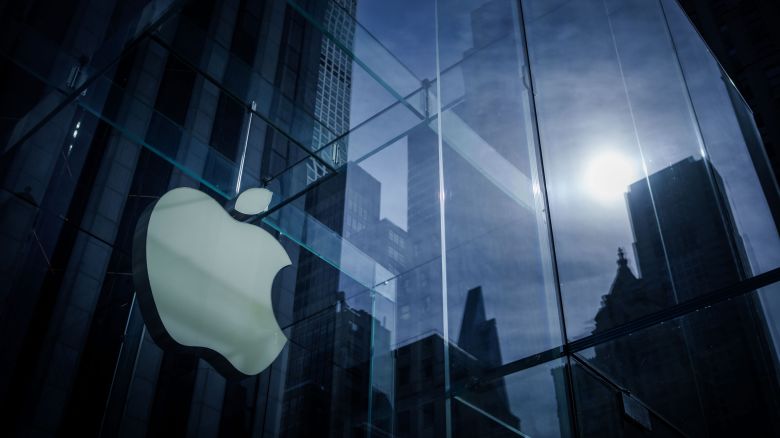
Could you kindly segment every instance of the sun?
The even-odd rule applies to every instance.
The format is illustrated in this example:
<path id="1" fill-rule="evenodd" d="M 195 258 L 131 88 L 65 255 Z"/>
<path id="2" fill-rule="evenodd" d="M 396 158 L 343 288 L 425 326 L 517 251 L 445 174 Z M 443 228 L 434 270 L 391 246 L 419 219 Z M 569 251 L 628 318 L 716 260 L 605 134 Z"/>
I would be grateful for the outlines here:
<path id="1" fill-rule="evenodd" d="M 603 151 L 596 155 L 586 164 L 584 178 L 584 188 L 588 195 L 603 203 L 609 203 L 622 200 L 624 193 L 628 190 L 628 185 L 639 179 L 639 173 L 637 169 L 637 163 L 618 151 Z"/>

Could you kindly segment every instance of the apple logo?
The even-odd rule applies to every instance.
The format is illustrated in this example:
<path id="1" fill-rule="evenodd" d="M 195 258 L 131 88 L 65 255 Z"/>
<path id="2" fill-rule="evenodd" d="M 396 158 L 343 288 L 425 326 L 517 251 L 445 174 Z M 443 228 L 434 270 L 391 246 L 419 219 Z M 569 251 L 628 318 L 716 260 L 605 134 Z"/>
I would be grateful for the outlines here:
<path id="1" fill-rule="evenodd" d="M 210 196 L 192 188 L 177 188 L 168 192 L 143 212 L 136 226 L 133 243 L 133 277 L 142 314 L 151 336 L 162 348 L 194 353 L 204 358 L 226 377 L 244 377 L 260 373 L 269 366 L 282 350 L 287 340 L 273 313 L 271 291 L 273 280 L 281 269 L 292 264 L 287 253 L 277 240 L 261 228 L 235 219 Z M 240 194 L 232 207 L 234 214 L 241 220 L 266 211 L 273 195 L 268 189 L 252 188 Z"/>

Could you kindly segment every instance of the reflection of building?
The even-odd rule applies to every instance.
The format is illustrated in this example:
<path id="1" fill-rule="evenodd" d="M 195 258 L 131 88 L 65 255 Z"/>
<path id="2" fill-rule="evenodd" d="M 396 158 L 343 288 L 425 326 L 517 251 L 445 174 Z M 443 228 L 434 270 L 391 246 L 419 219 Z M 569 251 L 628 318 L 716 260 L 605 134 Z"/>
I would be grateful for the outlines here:
<path id="1" fill-rule="evenodd" d="M 501 366 L 503 363 L 495 319 L 486 319 L 485 306 L 481 287 L 471 289 L 468 293 L 457 344 L 457 348 L 450 348 L 451 367 L 453 371 L 452 381 L 457 384 L 466 382 L 471 378 L 485 370 Z M 473 388 L 474 404 L 515 429 L 520 429 L 520 421 L 511 411 L 505 383 L 503 377 L 489 382 L 482 382 L 478 388 Z M 460 376 L 458 371 L 464 371 Z M 476 432 L 481 429 L 472 429 Z"/>
<path id="2" fill-rule="evenodd" d="M 658 411 L 674 424 L 690 431 L 701 428 L 701 415 L 696 398 L 696 389 L 692 384 L 696 377 L 692 371 L 688 357 L 689 353 L 678 323 L 673 321 L 624 337 L 598 345 L 592 363 L 596 368 L 610 376 L 619 385 L 626 385 L 635 397 Z M 609 291 L 602 299 L 602 305 L 594 319 L 596 324 L 593 334 L 598 334 L 643 315 L 658 311 L 670 304 L 665 297 L 666 290 L 655 283 L 636 278 L 629 268 L 622 249 L 618 250 L 617 273 Z M 620 436 L 620 426 L 603 420 L 605 413 L 615 410 L 616 398 L 602 396 L 605 390 L 598 381 L 580 371 L 574 377 L 580 387 L 580 426 L 583 432 L 590 436 Z"/>
<path id="3" fill-rule="evenodd" d="M 444 340 L 439 334 L 432 334 L 399 348 L 395 351 L 396 363 L 396 394 L 395 401 L 396 421 L 395 434 L 400 437 L 426 437 L 443 436 L 445 432 L 444 381 L 445 377 Z M 451 378 L 453 382 L 464 383 L 484 370 L 501 364 L 501 356 L 494 319 L 486 320 L 481 288 L 469 290 L 458 346 L 451 342 L 448 349 Z M 468 401 L 513 428 L 520 429 L 520 420 L 511 412 L 503 378 L 483 384 L 479 387 L 470 389 L 465 397 Z M 509 430 L 460 402 L 452 401 L 454 428 L 458 436 L 472 437 L 512 436 Z"/>
<path id="4" fill-rule="evenodd" d="M 445 377 L 443 357 L 447 353 L 451 388 L 462 388 L 486 369 L 503 365 L 495 320 L 486 320 L 483 289 L 493 303 L 516 299 L 504 312 L 510 318 L 524 319 L 508 308 L 545 308 L 543 268 L 534 257 L 540 253 L 536 216 L 532 205 L 531 166 L 526 148 L 529 133 L 522 108 L 526 91 L 521 82 L 508 81 L 507 88 L 494 87 L 503 78 L 516 76 L 523 66 L 509 19 L 514 13 L 511 2 L 487 1 L 468 13 L 469 31 L 456 47 L 464 49 L 463 59 L 441 77 L 443 89 L 463 87 L 462 94 L 448 92 L 446 106 L 439 126 L 434 119 L 407 134 L 408 272 L 400 278 L 397 299 L 397 337 L 404 346 L 396 350 L 397 365 L 396 404 L 396 433 L 402 436 L 438 436 L 443 434 Z M 505 383 L 500 379 L 464 391 L 464 398 L 513 428 L 520 428 L 520 420 L 510 412 Z M 484 436 L 511 432 L 475 415 L 475 411 L 458 401 L 452 401 L 454 429 L 464 436 Z M 462 308 L 463 316 L 456 344 L 452 330 L 447 340 L 440 336 L 443 326 L 455 327 Z M 540 313 L 534 316 L 543 326 L 546 315 Z M 421 401 L 412 397 L 416 390 L 425 395 Z M 506 254 L 521 254 L 517 259 Z"/>
<path id="5" fill-rule="evenodd" d="M 386 268 L 394 274 L 399 274 L 405 271 L 407 264 L 407 236 L 406 231 L 401 228 L 390 220 L 384 218 L 379 221 L 374 223 L 363 231 L 352 236 L 351 242 L 368 255 L 380 265 Z"/>
<path id="6" fill-rule="evenodd" d="M 357 233 L 364 232 L 379 221 L 379 205 L 380 183 L 357 165 L 348 167 L 348 171 L 331 177 L 312 189 L 306 196 L 306 211 L 321 224 L 348 239 Z M 301 255 L 297 272 L 296 293 L 294 308 L 294 319 L 298 320 L 318 310 L 335 304 L 340 278 L 338 269 L 332 267 L 313 254 L 306 252 Z"/>
<path id="7" fill-rule="evenodd" d="M 409 166 L 407 178 L 408 202 L 406 257 L 410 272 L 401 277 L 396 300 L 398 325 L 396 339 L 402 341 L 439 329 L 442 323 L 441 302 L 441 264 L 439 259 L 441 248 L 438 196 L 439 190 L 438 176 L 437 137 L 426 125 L 413 130 L 407 137 Z"/>
<path id="8" fill-rule="evenodd" d="M 721 287 L 737 282 L 749 274 L 743 247 L 736 230 L 727 199 L 720 193 L 723 183 L 714 170 L 711 178 L 703 161 L 689 158 L 652 174 L 649 178 L 649 184 L 644 180 L 632 184 L 627 195 L 627 202 L 635 238 L 635 248 L 639 271 L 644 281 L 666 290 L 665 305 L 686 300 Z M 669 285 L 670 271 L 675 291 Z"/>
<path id="9" fill-rule="evenodd" d="M 313 128 L 312 147 L 320 149 L 336 137 L 346 133 L 350 126 L 350 116 L 352 81 L 352 59 L 350 54 L 345 52 L 338 44 L 345 45 L 349 50 L 353 48 L 356 24 L 352 17 L 356 15 L 357 0 L 335 0 L 327 2 L 325 9 L 323 24 L 330 36 L 323 37 L 319 63 L 316 97 L 314 116 L 320 123 Z M 325 151 L 324 158 L 338 167 L 345 163 L 347 158 L 346 141 L 341 139 L 330 149 Z M 308 180 L 313 181 L 325 174 L 325 166 L 311 158 L 307 164 Z"/>
<path id="10" fill-rule="evenodd" d="M 551 308 L 544 291 L 552 285 L 539 255 L 546 251 L 546 232 L 534 199 L 533 180 L 536 174 L 533 152 L 532 128 L 525 107 L 528 90 L 522 81 L 507 81 L 505 89 L 494 85 L 524 70 L 524 60 L 517 50 L 519 36 L 512 31 L 513 2 L 495 0 L 482 2 L 468 13 L 469 32 L 464 32 L 456 47 L 463 50 L 463 56 L 442 78 L 441 89 L 454 88 L 445 99 L 440 125 L 433 118 L 424 126 L 412 130 L 407 137 L 408 153 L 408 235 L 411 271 L 405 279 L 398 297 L 399 319 L 411 321 L 400 330 L 409 330 L 409 336 L 399 335 L 400 339 L 438 329 L 452 321 L 434 320 L 441 315 L 442 275 L 446 276 L 447 289 L 454 291 L 448 306 L 463 306 L 466 291 L 476 285 L 482 285 L 491 298 L 489 302 L 498 302 L 503 294 L 517 293 L 519 299 L 512 304 L 520 308 Z M 548 314 L 539 311 L 534 316 L 544 326 Z M 446 251 L 446 272 L 442 272 L 441 253 Z M 529 342 L 547 343 L 538 337 Z M 506 257 L 507 253 L 518 254 L 518 258 Z M 419 304 L 413 307 L 407 303 L 412 300 Z M 432 95 L 434 87 L 425 92 Z"/>
<path id="11" fill-rule="evenodd" d="M 377 325 L 372 337 L 373 318 L 364 312 L 351 309 L 344 297 L 363 288 L 315 255 L 304 251 L 299 260 L 293 307 L 293 325 L 291 340 L 301 348 L 291 347 L 283 413 L 284 436 L 325 435 L 344 436 L 354 433 L 367 417 L 368 397 L 364 392 L 369 386 L 368 360 L 373 343 L 379 348 L 390 342 L 387 330 Z M 314 187 L 306 194 L 305 209 L 316 220 L 380 264 L 397 273 L 401 271 L 404 264 L 404 232 L 389 221 L 380 219 L 379 202 L 381 196 L 380 183 L 356 164 Z M 321 18 L 323 29 L 316 61 L 306 68 L 291 69 L 316 74 L 316 91 L 303 94 L 313 99 L 313 114 L 317 122 L 313 127 L 311 147 L 320 149 L 349 130 L 352 86 L 352 50 L 355 37 L 357 0 L 334 0 L 313 6 Z M 346 139 L 341 139 L 320 154 L 324 162 L 340 168 L 347 160 Z M 310 157 L 306 162 L 306 182 L 311 183 L 325 176 L 327 172 L 325 165 Z M 296 50 L 292 53 L 307 53 L 314 56 L 312 51 Z M 295 420 L 300 418 L 311 419 L 305 422 Z"/>
<path id="12" fill-rule="evenodd" d="M 282 414 L 283 418 L 281 436 L 290 437 L 325 436 L 341 437 L 360 436 L 367 420 L 369 406 L 367 389 L 371 383 L 370 365 L 372 344 L 380 346 L 389 344 L 389 333 L 367 311 L 350 308 L 342 294 L 338 294 L 338 299 L 333 307 L 325 309 L 299 322 L 292 330 L 289 364 Z"/>
<path id="13" fill-rule="evenodd" d="M 336 437 L 359 435 L 368 418 L 368 394 L 366 390 L 370 385 L 370 361 L 372 348 L 387 349 L 390 341 L 389 332 L 364 310 L 353 309 L 339 288 L 350 282 L 340 271 L 313 254 L 306 251 L 300 255 L 293 307 L 294 324 L 291 329 L 291 342 L 282 415 L 282 436 L 332 436 Z M 373 249 L 360 247 L 360 240 L 351 239 L 355 236 L 371 236 L 365 241 L 374 242 L 377 248 L 387 249 L 389 242 L 380 238 L 390 236 L 373 232 L 379 221 L 379 204 L 380 184 L 359 166 L 355 165 L 316 186 L 306 196 L 306 211 L 321 223 L 348 239 L 365 251 Z M 353 286 L 360 292 L 360 285 Z"/>
<path id="14" fill-rule="evenodd" d="M 765 421 L 780 411 L 780 392 L 777 386 L 774 355 L 760 304 L 752 294 L 721 305 L 597 345 L 592 364 L 619 384 L 630 388 L 635 396 L 692 436 L 707 434 L 737 436 L 748 433 L 752 436 L 778 436 L 780 423 Z M 592 334 L 598 334 L 639 317 L 739 281 L 745 274 L 743 250 L 733 227 L 727 200 L 712 188 L 711 181 L 723 187 L 716 172 L 711 180 L 704 161 L 688 158 L 631 185 L 627 198 L 635 240 L 636 260 L 642 275 L 639 279 L 632 273 L 621 249 L 618 254 L 618 268 L 614 281 L 595 318 L 596 326 Z M 586 383 L 582 391 L 580 424 L 584 432 L 610 437 L 609 425 L 600 418 L 599 412 L 610 405 L 591 396 L 597 392 Z"/>

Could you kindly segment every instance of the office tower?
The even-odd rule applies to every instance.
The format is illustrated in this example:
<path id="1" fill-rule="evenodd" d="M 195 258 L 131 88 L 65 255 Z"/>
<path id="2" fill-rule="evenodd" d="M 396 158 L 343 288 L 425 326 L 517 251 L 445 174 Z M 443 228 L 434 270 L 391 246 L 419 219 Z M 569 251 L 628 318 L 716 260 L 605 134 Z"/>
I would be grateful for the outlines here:
<path id="1" fill-rule="evenodd" d="M 349 167 L 347 172 L 341 173 L 324 180 L 307 194 L 306 203 L 306 211 L 321 224 L 347 238 L 369 228 L 379 221 L 379 203 L 380 183 L 359 166 L 355 165 Z M 335 304 L 335 296 L 340 287 L 339 282 L 341 278 L 337 269 L 330 267 L 313 254 L 303 255 L 297 273 L 299 277 L 298 281 L 301 300 L 296 300 L 295 320 L 299 319 L 320 309 Z"/>
<path id="2" fill-rule="evenodd" d="M 399 324 L 397 330 L 397 338 L 400 343 L 432 331 L 440 330 L 442 322 L 440 306 L 441 298 L 441 265 L 438 261 L 440 256 L 440 232 L 439 211 L 436 201 L 438 190 L 438 165 L 436 135 L 426 127 L 420 127 L 408 135 L 408 157 L 409 165 L 407 177 L 408 206 L 407 261 L 410 271 L 401 277 L 396 302 Z"/>
<path id="3" fill-rule="evenodd" d="M 363 436 L 368 425 L 369 393 L 367 389 L 371 383 L 371 348 L 386 348 L 389 343 L 389 333 L 378 321 L 365 311 L 351 308 L 347 303 L 343 293 L 338 293 L 335 304 L 299 321 L 291 332 L 291 347 L 282 412 L 282 426 L 279 436 Z M 304 417 L 307 421 L 297 421 Z"/>
<path id="4" fill-rule="evenodd" d="M 370 300 L 370 291 L 353 280 L 344 278 L 338 270 L 311 253 L 304 253 L 299 259 L 293 305 L 293 325 L 290 332 L 291 342 L 282 415 L 282 436 L 362 436 L 367 426 L 370 394 L 366 390 L 371 384 L 371 350 L 389 350 L 390 333 L 381 323 L 363 309 L 352 308 L 350 301 L 356 299 L 363 301 Z M 387 249 L 397 246 L 398 235 L 387 231 L 397 227 L 385 219 L 380 221 L 379 204 L 380 183 L 358 165 L 347 166 L 347 171 L 325 179 L 307 194 L 306 211 L 323 225 L 345 237 L 346 241 L 380 261 L 391 259 Z M 306 417 L 309 421 L 295 421 Z"/>
<path id="5" fill-rule="evenodd" d="M 481 288 L 477 287 L 468 291 L 466 303 L 457 344 L 458 348 L 453 350 L 455 354 L 450 357 L 453 361 L 453 368 L 457 370 L 462 364 L 457 363 L 462 360 L 457 354 L 462 351 L 471 356 L 482 371 L 493 369 L 503 364 L 495 318 L 486 319 L 484 301 Z M 479 406 L 517 430 L 521 430 L 521 422 L 512 412 L 504 380 L 503 377 L 483 384 L 476 392 L 480 401 Z M 473 375 L 473 371 L 467 374 Z"/>
<path id="6" fill-rule="evenodd" d="M 391 273 L 396 275 L 404 272 L 408 266 L 407 232 L 390 220 L 386 218 L 382 219 L 361 231 L 352 235 L 351 242 L 368 255 L 380 265 L 387 269 Z"/>
<path id="7" fill-rule="evenodd" d="M 704 161 L 690 157 L 654 173 L 648 179 L 631 184 L 627 197 L 627 203 L 635 239 L 635 248 L 639 271 L 645 281 L 664 287 L 667 295 L 664 299 L 668 303 L 685 301 L 705 292 L 716 289 L 718 285 L 732 284 L 751 274 L 741 238 L 737 233 L 728 200 L 723 194 L 724 185 L 717 172 L 713 169 L 711 174 Z M 671 286 L 670 279 L 674 284 L 674 291 Z"/>
<path id="8" fill-rule="evenodd" d="M 395 351 L 396 365 L 396 407 L 395 434 L 400 437 L 435 437 L 444 433 L 444 402 L 441 395 L 445 385 L 444 340 L 441 335 L 434 333 L 400 347 Z M 468 292 L 467 304 L 464 310 L 458 344 L 450 343 L 448 351 L 452 381 L 463 381 L 501 363 L 501 353 L 494 319 L 487 320 L 484 311 L 484 302 L 481 290 L 478 286 Z M 504 380 L 500 378 L 480 386 L 467 400 L 516 430 L 521 430 L 521 421 L 511 411 Z M 513 432 L 478 414 L 471 408 L 453 401 L 456 418 L 456 429 L 459 436 L 478 436 L 493 437 L 514 436 Z M 415 395 L 426 394 L 422 399 Z"/>
<path id="9" fill-rule="evenodd" d="M 777 434 L 779 424 L 761 419 L 770 417 L 780 404 L 780 393 L 775 379 L 776 360 L 761 304 L 753 295 L 733 300 L 729 305 L 713 307 L 706 315 L 693 314 L 595 347 L 594 366 L 631 389 L 633 395 L 691 435 L 748 432 L 759 435 Z M 736 234 L 727 198 L 721 194 L 722 181 L 716 171 L 710 171 L 703 160 L 690 157 L 630 185 L 626 198 L 634 232 L 636 259 L 641 277 L 637 278 L 629 267 L 622 249 L 618 251 L 618 269 L 611 287 L 595 317 L 594 335 L 717 289 L 719 285 L 735 284 L 746 274 L 747 262 L 740 238 Z"/>
<path id="10" fill-rule="evenodd" d="M 350 127 L 350 117 L 353 62 L 351 52 L 354 43 L 356 23 L 353 18 L 356 14 L 358 0 L 337 0 L 326 3 L 323 22 L 328 36 L 323 38 L 319 62 L 318 76 L 314 116 L 321 123 L 314 127 L 312 146 L 317 150 L 321 149 L 337 138 L 347 133 Z M 332 163 L 335 168 L 346 163 L 348 138 L 338 140 L 323 153 L 323 158 Z M 325 173 L 325 167 L 316 160 L 311 159 L 308 164 L 309 180 L 314 181 Z"/>
<path id="11" fill-rule="evenodd" d="M 457 344 L 462 349 L 475 357 L 484 367 L 499 367 L 502 363 L 495 318 L 488 320 L 485 313 L 484 301 L 481 288 L 471 289 L 468 293 Z M 506 403 L 506 394 L 501 397 Z"/>

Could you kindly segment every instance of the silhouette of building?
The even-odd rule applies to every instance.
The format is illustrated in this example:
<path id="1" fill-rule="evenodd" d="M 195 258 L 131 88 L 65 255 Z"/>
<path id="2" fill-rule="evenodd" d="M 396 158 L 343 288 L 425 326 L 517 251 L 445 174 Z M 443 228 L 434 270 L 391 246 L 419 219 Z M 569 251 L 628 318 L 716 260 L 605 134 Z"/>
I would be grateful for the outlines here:
<path id="1" fill-rule="evenodd" d="M 340 292 L 334 306 L 324 309 L 300 322 L 292 330 L 289 365 L 282 409 L 282 428 L 279 435 L 284 437 L 328 436 L 338 437 L 363 436 L 367 426 L 371 378 L 371 356 L 372 346 L 386 349 L 389 342 L 389 332 L 377 320 L 364 310 L 352 309 Z"/>
<path id="2" fill-rule="evenodd" d="M 444 339 L 436 332 L 399 348 L 395 351 L 396 369 L 395 402 L 396 422 L 395 435 L 399 437 L 436 437 L 445 434 L 445 407 L 444 394 L 445 382 Z M 450 377 L 453 382 L 466 383 L 474 376 L 501 364 L 501 353 L 494 319 L 486 320 L 481 287 L 469 290 L 457 344 L 450 342 L 448 348 Z M 521 420 L 512 414 L 503 378 L 481 384 L 478 388 L 471 388 L 472 403 L 516 430 L 521 430 Z M 490 437 L 516 436 L 510 429 L 458 402 L 452 401 L 455 436 L 471 436 Z"/>
<path id="3" fill-rule="evenodd" d="M 713 306 L 704 313 L 695 313 L 597 345 L 590 363 L 618 384 L 630 389 L 631 394 L 689 435 L 731 435 L 774 436 L 780 431 L 780 425 L 772 414 L 780 409 L 780 393 L 776 378 L 776 360 L 761 306 L 755 295 L 746 295 L 725 305 Z M 687 158 L 630 185 L 626 198 L 634 233 L 636 258 L 641 277 L 634 276 L 622 249 L 618 250 L 617 273 L 595 317 L 595 335 L 729 284 L 738 283 L 748 269 L 741 242 L 736 235 L 726 197 L 720 193 L 721 178 L 700 159 Z M 599 413 L 613 410 L 614 401 L 598 397 L 597 383 L 582 378 L 580 393 L 580 426 L 585 433 L 601 436 L 620 436 L 620 428 L 601 419 Z"/>
<path id="4" fill-rule="evenodd" d="M 352 308 L 345 294 L 340 288 L 351 282 L 338 270 L 314 254 L 307 252 L 300 255 L 293 304 L 293 322 L 282 413 L 282 436 L 362 436 L 367 425 L 371 380 L 371 349 L 389 350 L 390 333 L 382 324 L 366 311 Z M 355 245 L 378 261 L 390 260 L 389 253 L 377 253 L 373 251 L 387 251 L 399 244 L 387 230 L 397 228 L 388 221 L 379 219 L 380 183 L 358 165 L 350 165 L 346 171 L 329 178 L 310 190 L 306 199 L 306 210 L 311 216 Z M 357 290 L 364 295 L 369 292 L 356 283 L 350 290 Z M 297 421 L 303 417 L 309 421 Z"/>
<path id="5" fill-rule="evenodd" d="M 496 367 L 502 364 L 498 333 L 495 318 L 487 321 L 481 287 L 471 289 L 468 293 L 463 315 L 460 332 L 457 343 L 458 347 L 468 352 L 473 356 L 485 367 Z M 502 398 L 508 406 L 505 393 Z"/>

